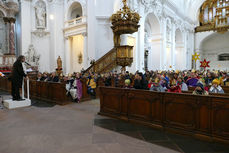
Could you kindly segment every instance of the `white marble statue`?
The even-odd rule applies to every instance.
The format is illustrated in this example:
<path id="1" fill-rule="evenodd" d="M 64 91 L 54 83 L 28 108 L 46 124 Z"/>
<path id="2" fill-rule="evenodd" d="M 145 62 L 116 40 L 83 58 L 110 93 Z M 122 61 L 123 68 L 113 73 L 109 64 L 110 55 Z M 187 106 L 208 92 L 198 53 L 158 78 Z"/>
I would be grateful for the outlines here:
<path id="1" fill-rule="evenodd" d="M 36 27 L 39 29 L 47 27 L 46 26 L 46 6 L 44 2 L 40 0 L 40 1 L 37 2 L 35 8 L 36 23 Z"/>
<path id="2" fill-rule="evenodd" d="M 31 44 L 29 47 L 28 51 L 26 52 L 25 56 L 27 63 L 31 64 L 33 66 L 39 66 L 40 55 L 37 54 L 35 50 L 33 45 Z"/>

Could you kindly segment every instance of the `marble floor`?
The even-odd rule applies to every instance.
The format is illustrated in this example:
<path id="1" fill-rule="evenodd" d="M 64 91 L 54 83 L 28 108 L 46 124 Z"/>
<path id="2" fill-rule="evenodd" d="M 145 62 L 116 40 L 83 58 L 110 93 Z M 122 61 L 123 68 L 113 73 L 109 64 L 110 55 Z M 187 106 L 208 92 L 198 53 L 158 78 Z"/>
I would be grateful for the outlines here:
<path id="1" fill-rule="evenodd" d="M 148 127 L 137 125 L 97 115 L 99 108 L 99 100 L 93 100 L 78 104 L 74 103 L 64 106 L 54 105 L 39 101 L 32 100 L 33 105 L 31 107 L 16 109 L 14 110 L 0 109 L 0 153 L 174 153 L 178 152 L 187 153 L 229 153 L 229 146 L 221 144 L 205 142 L 187 137 L 173 134 L 166 133 L 161 131 L 154 130 Z M 8 98 L 7 93 L 1 93 L 1 97 Z"/>

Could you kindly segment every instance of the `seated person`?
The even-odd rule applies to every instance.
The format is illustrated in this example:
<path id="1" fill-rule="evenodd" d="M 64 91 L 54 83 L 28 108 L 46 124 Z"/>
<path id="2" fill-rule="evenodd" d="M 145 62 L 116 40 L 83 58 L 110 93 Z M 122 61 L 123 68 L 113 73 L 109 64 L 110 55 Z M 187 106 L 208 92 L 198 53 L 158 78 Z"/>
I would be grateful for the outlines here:
<path id="1" fill-rule="evenodd" d="M 186 83 L 184 82 L 183 78 L 179 77 L 177 81 L 177 85 L 180 86 L 182 92 L 183 91 L 188 91 L 188 87 Z"/>
<path id="2" fill-rule="evenodd" d="M 196 87 L 199 80 L 198 79 L 196 76 L 196 75 L 193 71 L 191 74 L 191 78 L 188 79 L 186 83 L 187 83 L 187 85 L 192 87 Z"/>
<path id="3" fill-rule="evenodd" d="M 47 74 L 49 73 L 45 72 L 44 72 L 40 80 L 41 81 L 45 81 L 45 83 L 48 79 L 48 75 Z"/>
<path id="4" fill-rule="evenodd" d="M 179 85 L 174 84 L 170 84 L 170 89 L 169 87 L 168 92 L 177 93 L 181 93 L 181 89 Z"/>
<path id="5" fill-rule="evenodd" d="M 150 89 L 150 91 L 156 91 L 161 92 L 165 92 L 165 89 L 162 87 L 160 83 L 152 83 Z"/>
<path id="6" fill-rule="evenodd" d="M 106 73 L 105 76 L 104 82 L 105 86 L 111 86 L 112 84 L 112 80 L 110 74 L 111 73 Z"/>
<path id="7" fill-rule="evenodd" d="M 124 88 L 129 89 L 131 88 L 131 84 L 130 86 L 131 82 L 130 79 L 126 79 L 125 82 Z"/>
<path id="8" fill-rule="evenodd" d="M 49 77 L 48 81 L 53 82 L 59 82 L 59 78 L 56 74 L 56 72 L 52 72 L 51 76 Z"/>
<path id="9" fill-rule="evenodd" d="M 223 86 L 224 86 L 224 81 L 225 81 L 227 77 L 227 73 L 226 72 L 222 72 L 221 75 L 221 77 L 219 77 L 220 85 Z"/>
<path id="10" fill-rule="evenodd" d="M 163 88 L 165 90 L 169 89 L 169 87 L 168 80 L 166 78 L 162 78 L 160 82 L 160 84 Z"/>
<path id="11" fill-rule="evenodd" d="M 204 78 L 206 86 L 212 85 L 211 84 L 214 79 L 214 74 L 209 72 L 208 72 L 206 77 Z"/>
<path id="12" fill-rule="evenodd" d="M 131 75 L 130 75 L 129 71 L 126 71 L 124 75 L 125 80 L 128 79 L 130 80 L 130 83 L 132 83 Z"/>
<path id="13" fill-rule="evenodd" d="M 69 78 L 66 85 L 67 94 L 71 96 L 73 101 L 75 102 L 79 102 L 82 96 L 82 84 L 80 80 L 80 74 L 78 73 L 76 73 L 74 78 Z"/>
<path id="14" fill-rule="evenodd" d="M 114 81 L 115 87 L 119 87 L 119 80 L 121 79 L 118 74 L 114 74 Z"/>
<path id="15" fill-rule="evenodd" d="M 226 77 L 223 82 L 224 82 L 225 87 L 226 86 L 229 86 L 229 72 L 228 74 L 227 72 Z"/>
<path id="16" fill-rule="evenodd" d="M 197 83 L 195 90 L 193 92 L 194 95 L 209 95 L 207 91 L 203 89 L 205 88 L 204 87 L 203 84 L 199 83 Z"/>
<path id="17" fill-rule="evenodd" d="M 38 72 L 37 77 L 37 81 L 41 81 L 42 75 L 42 73 Z"/>
<path id="18" fill-rule="evenodd" d="M 220 82 L 218 79 L 214 79 L 212 82 L 212 85 L 209 90 L 209 93 L 219 93 L 223 94 L 224 92 L 224 91 L 220 85 L 219 86 Z"/>
<path id="19" fill-rule="evenodd" d="M 153 85 L 153 79 L 151 77 L 148 82 L 148 87 L 150 90 L 152 83 Z"/>
<path id="20" fill-rule="evenodd" d="M 140 89 L 147 90 L 148 89 L 147 84 L 148 86 L 147 80 L 144 79 L 146 78 L 144 78 L 142 73 L 138 72 L 140 73 L 136 73 L 134 83 L 134 88 L 136 89 Z"/>
<path id="21" fill-rule="evenodd" d="M 95 93 L 96 85 L 96 80 L 95 82 L 93 74 L 91 74 L 88 76 L 87 83 L 87 92 L 90 96 L 91 95 L 92 98 L 96 98 L 96 91 Z"/>

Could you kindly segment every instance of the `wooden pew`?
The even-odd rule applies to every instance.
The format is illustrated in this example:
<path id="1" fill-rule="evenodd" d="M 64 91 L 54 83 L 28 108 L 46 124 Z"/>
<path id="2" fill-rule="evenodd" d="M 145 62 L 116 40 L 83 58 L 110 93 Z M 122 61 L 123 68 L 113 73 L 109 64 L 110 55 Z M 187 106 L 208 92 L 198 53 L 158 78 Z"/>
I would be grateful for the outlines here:
<path id="1" fill-rule="evenodd" d="M 87 92 L 87 79 L 86 78 L 82 78 L 81 80 L 82 86 L 82 94 L 81 103 L 83 101 L 90 100 L 90 96 Z"/>
<path id="2" fill-rule="evenodd" d="M 66 94 L 65 83 L 44 82 L 41 81 L 30 80 L 30 98 L 39 99 L 37 100 L 42 100 L 54 103 L 61 105 L 63 105 L 67 104 L 71 102 L 71 100 Z M 11 92 L 11 83 L 8 79 L 8 78 L 3 77 L 5 78 L 0 78 L 0 90 Z M 82 84 L 82 95 L 81 102 L 90 99 L 90 97 L 87 93 L 87 89 L 86 80 L 84 79 L 81 80 Z M 27 90 L 26 81 L 23 83 L 25 84 L 24 89 L 25 87 L 25 96 L 27 96 L 26 93 Z"/>
<path id="3" fill-rule="evenodd" d="M 136 122 L 154 127 L 199 138 L 200 139 L 206 139 L 212 141 L 221 141 L 229 143 L 229 97 L 217 96 L 200 96 L 189 94 L 165 93 L 142 90 L 128 89 L 117 88 L 107 87 L 100 87 L 100 110 L 99 114 L 133 122 Z"/>

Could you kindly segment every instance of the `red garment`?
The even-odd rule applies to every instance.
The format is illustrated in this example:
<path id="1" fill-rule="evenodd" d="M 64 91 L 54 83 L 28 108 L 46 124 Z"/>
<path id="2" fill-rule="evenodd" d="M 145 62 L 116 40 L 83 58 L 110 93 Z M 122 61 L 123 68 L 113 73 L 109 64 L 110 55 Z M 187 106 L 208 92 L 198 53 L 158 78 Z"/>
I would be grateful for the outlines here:
<path id="1" fill-rule="evenodd" d="M 182 93 L 181 88 L 178 86 L 176 86 L 176 87 L 172 89 L 173 88 L 168 89 L 168 92 L 177 93 Z"/>
<path id="2" fill-rule="evenodd" d="M 152 84 L 153 83 L 148 83 L 148 88 L 150 89 Z"/>

